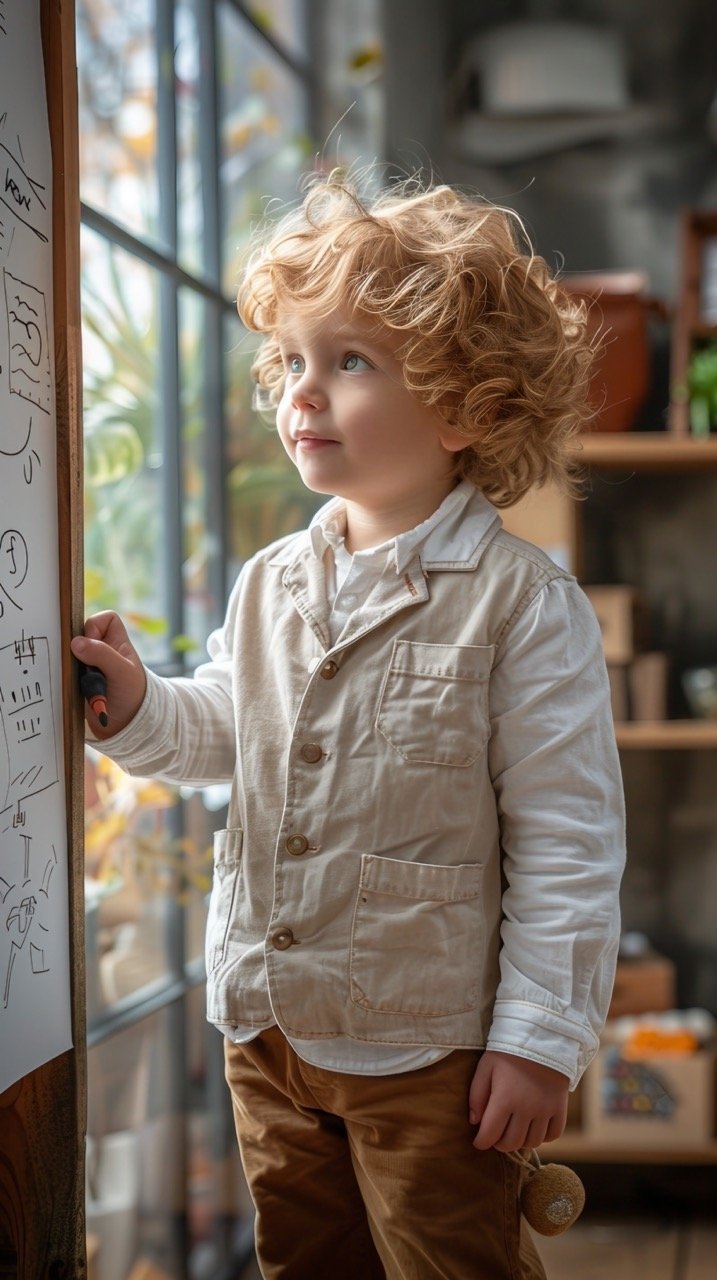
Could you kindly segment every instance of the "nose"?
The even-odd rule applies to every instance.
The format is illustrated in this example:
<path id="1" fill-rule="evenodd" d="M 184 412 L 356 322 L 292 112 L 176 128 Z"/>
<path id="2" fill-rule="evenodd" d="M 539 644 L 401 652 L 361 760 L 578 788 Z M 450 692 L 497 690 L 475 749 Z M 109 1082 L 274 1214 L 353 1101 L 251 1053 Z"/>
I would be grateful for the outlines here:
<path id="1" fill-rule="evenodd" d="M 308 365 L 291 387 L 291 401 L 295 408 L 302 410 L 318 410 L 324 408 L 327 403 L 327 397 L 320 380 L 315 372 Z"/>

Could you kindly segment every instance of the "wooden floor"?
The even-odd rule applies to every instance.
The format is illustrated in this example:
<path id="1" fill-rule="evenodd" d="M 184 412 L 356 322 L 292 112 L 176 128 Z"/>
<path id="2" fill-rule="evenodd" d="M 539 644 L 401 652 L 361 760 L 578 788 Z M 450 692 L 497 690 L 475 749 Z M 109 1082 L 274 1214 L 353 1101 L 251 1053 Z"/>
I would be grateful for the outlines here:
<path id="1" fill-rule="evenodd" d="M 712 1226 L 702 1223 L 692 1226 L 642 1220 L 596 1219 L 577 1223 L 566 1235 L 550 1239 L 535 1237 L 549 1280 L 717 1280 L 717 1222 Z M 254 1262 L 242 1275 L 241 1280 L 261 1280 L 258 1268 Z"/>
<path id="2" fill-rule="evenodd" d="M 679 1280 L 717 1280 L 717 1225 L 674 1225 L 658 1221 L 639 1221 L 596 1219 L 578 1223 L 563 1236 L 548 1239 L 535 1237 L 549 1280 Z"/>

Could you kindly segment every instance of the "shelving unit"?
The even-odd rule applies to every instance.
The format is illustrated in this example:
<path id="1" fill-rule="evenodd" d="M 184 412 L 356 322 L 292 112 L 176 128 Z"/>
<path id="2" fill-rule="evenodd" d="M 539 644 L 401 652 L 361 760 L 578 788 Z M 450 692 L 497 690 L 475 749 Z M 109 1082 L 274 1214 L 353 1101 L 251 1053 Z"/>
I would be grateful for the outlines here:
<path id="1" fill-rule="evenodd" d="M 664 432 L 595 433 L 583 435 L 580 446 L 579 459 L 582 464 L 613 469 L 633 468 L 642 471 L 670 471 L 689 472 L 693 470 L 717 469 L 717 438 L 705 440 Z"/>
<path id="2" fill-rule="evenodd" d="M 601 1164 L 690 1165 L 717 1165 L 717 1140 L 707 1144 L 665 1148 L 656 1147 L 630 1148 L 597 1143 L 579 1132 L 567 1130 L 562 1137 L 540 1149 L 540 1156 L 543 1161 Z"/>
<path id="3" fill-rule="evenodd" d="M 699 750 L 717 749 L 717 721 L 683 720 L 674 720 L 660 721 L 628 722 L 616 724 L 616 738 L 618 746 L 621 750 Z"/>
<path id="4" fill-rule="evenodd" d="M 568 546 L 578 577 L 583 578 L 586 539 L 599 537 L 600 525 L 591 520 L 591 502 L 607 491 L 614 496 L 603 521 L 617 520 L 616 529 L 624 528 L 622 547 L 633 531 L 631 503 L 641 491 L 644 512 L 645 477 L 654 476 L 657 497 L 647 515 L 663 527 L 663 509 L 672 537 L 694 501 L 685 502 L 685 494 L 702 493 L 700 513 L 710 520 L 702 550 L 716 534 L 717 506 L 713 525 L 704 492 L 704 478 L 717 479 L 717 438 L 699 439 L 672 431 L 587 434 L 581 438 L 578 459 L 588 475 L 583 498 L 573 503 L 549 492 L 538 506 L 537 494 L 517 515 L 506 511 L 506 525 L 521 536 L 538 541 L 550 552 L 553 547 Z M 616 738 L 636 814 L 628 802 L 628 831 L 643 841 L 637 861 L 644 867 L 651 861 L 643 842 L 655 838 L 669 812 L 672 778 L 683 823 L 686 808 L 695 798 L 686 779 L 704 775 L 712 767 L 702 753 L 717 751 L 717 720 L 671 719 L 655 721 L 628 721 L 615 724 Z M 541 1154 L 545 1161 L 563 1161 L 595 1166 L 606 1165 L 717 1168 L 717 1135 L 709 1142 L 631 1148 L 600 1141 L 575 1128 L 569 1128 L 558 1142 L 547 1145 Z M 701 572 L 705 605 L 714 598 L 711 585 L 705 577 L 705 558 L 693 565 L 686 555 L 690 545 L 683 541 L 676 552 L 675 573 Z M 648 795 L 659 813 L 652 824 L 645 817 Z M 708 808 L 703 792 L 696 811 L 704 815 Z M 680 752 L 680 761 L 667 761 L 665 753 Z M 695 829 L 708 820 L 703 816 L 695 820 Z M 665 538 L 656 544 L 665 552 Z M 672 502 L 679 491 L 683 502 Z M 694 845 L 690 844 L 690 858 L 695 858 Z M 696 537 L 693 525 L 688 536 Z M 705 884 L 711 879 L 705 870 Z"/>

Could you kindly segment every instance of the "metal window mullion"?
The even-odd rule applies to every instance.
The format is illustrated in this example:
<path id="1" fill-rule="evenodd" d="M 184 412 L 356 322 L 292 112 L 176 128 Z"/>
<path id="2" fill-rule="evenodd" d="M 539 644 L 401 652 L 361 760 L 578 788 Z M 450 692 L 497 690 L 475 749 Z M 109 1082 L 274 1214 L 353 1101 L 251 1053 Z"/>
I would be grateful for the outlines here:
<path id="1" fill-rule="evenodd" d="M 311 77 L 311 69 L 308 63 L 304 62 L 274 38 L 270 32 L 259 22 L 241 0 L 223 0 L 227 5 L 232 8 L 272 51 L 297 77 L 307 80 Z"/>
<path id="2" fill-rule="evenodd" d="M 214 604 L 213 624 L 217 626 L 223 614 L 226 589 L 226 503 L 225 484 L 226 424 L 223 319 L 226 309 L 207 299 L 202 311 L 204 332 L 202 396 L 203 400 L 205 489 L 204 518 L 208 544 L 208 588 Z M 199 141 L 203 210 L 203 265 L 208 278 L 213 281 L 220 297 L 223 251 L 223 225 L 221 203 L 221 160 L 219 82 L 219 49 L 217 35 L 217 9 L 215 0 L 196 0 L 202 74 L 199 85 Z"/>
<path id="3" fill-rule="evenodd" d="M 306 85 L 307 99 L 307 130 L 309 137 L 316 140 L 320 137 L 321 123 L 320 88 L 316 68 L 320 66 L 323 49 L 321 32 L 324 21 L 323 6 L 314 0 L 309 0 L 304 6 L 304 17 L 309 65 L 309 73 Z"/>
<path id="4" fill-rule="evenodd" d="M 202 189 L 203 235 L 203 266 L 208 277 L 215 285 L 217 292 L 221 291 L 222 230 L 220 169 L 221 165 L 218 63 L 219 55 L 217 35 L 215 0 L 196 0 L 197 27 L 199 36 L 201 73 L 198 88 L 199 110 L 199 155 Z"/>
<path id="5" fill-rule="evenodd" d="M 227 578 L 228 509 L 227 494 L 227 432 L 226 417 L 224 333 L 223 327 L 224 311 L 208 301 L 203 308 L 204 327 L 203 378 L 203 408 L 205 420 L 204 442 L 205 492 L 204 515 L 209 554 L 208 559 L 207 583 L 213 603 L 212 626 L 217 627 L 223 618 L 228 587 Z"/>
<path id="6" fill-rule="evenodd" d="M 81 206 L 81 223 L 90 228 L 116 247 L 137 258 L 148 266 L 172 277 L 177 284 L 193 290 L 201 296 L 215 300 L 227 311 L 234 311 L 234 302 L 222 294 L 220 289 L 197 276 L 192 275 L 164 252 L 150 243 L 139 238 L 126 228 L 110 219 L 106 214 L 83 202 Z"/>
<path id="7" fill-rule="evenodd" d="M 184 531 L 182 515 L 183 467 L 182 430 L 180 392 L 178 294 L 176 283 L 170 278 L 160 275 L 160 399 L 162 458 L 161 480 L 162 490 L 161 506 L 164 519 L 162 542 L 165 612 L 170 638 L 184 632 L 184 596 L 182 566 L 184 557 Z M 173 906 L 168 913 L 167 942 L 169 960 L 173 973 L 182 974 L 184 964 L 184 929 L 182 908 Z M 181 810 L 179 806 L 167 814 L 170 838 L 178 838 L 182 835 Z"/>
<path id="8" fill-rule="evenodd" d="M 158 130 L 157 165 L 159 188 L 159 231 L 162 242 L 167 246 L 170 256 L 176 261 L 178 236 L 177 225 L 177 168 L 176 83 L 174 63 L 174 0 L 155 0 L 156 5 L 157 67 L 157 108 Z"/>

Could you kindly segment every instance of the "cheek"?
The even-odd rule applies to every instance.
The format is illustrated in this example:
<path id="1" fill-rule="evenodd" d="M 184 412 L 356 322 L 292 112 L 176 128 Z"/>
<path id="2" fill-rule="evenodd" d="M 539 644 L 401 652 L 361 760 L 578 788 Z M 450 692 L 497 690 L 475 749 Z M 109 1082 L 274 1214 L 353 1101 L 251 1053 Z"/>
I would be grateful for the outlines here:
<path id="1" fill-rule="evenodd" d="M 289 427 L 290 419 L 290 407 L 284 394 L 278 405 L 276 415 L 276 423 L 279 436 L 284 447 L 288 452 L 292 444 Z"/>

